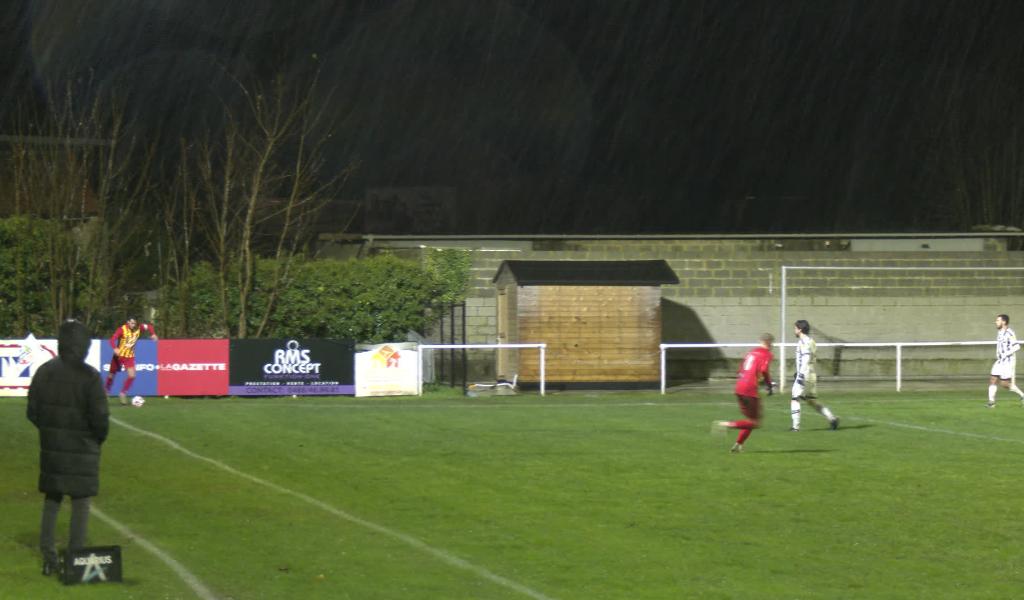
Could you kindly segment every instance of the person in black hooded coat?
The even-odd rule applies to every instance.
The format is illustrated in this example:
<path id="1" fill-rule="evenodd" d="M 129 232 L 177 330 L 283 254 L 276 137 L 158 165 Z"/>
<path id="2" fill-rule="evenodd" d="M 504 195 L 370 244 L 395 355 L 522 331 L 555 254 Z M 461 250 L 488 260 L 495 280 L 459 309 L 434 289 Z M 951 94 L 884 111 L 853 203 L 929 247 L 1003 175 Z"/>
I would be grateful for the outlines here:
<path id="1" fill-rule="evenodd" d="M 27 417 L 39 430 L 40 458 L 39 491 L 45 494 L 40 533 L 40 546 L 43 556 L 43 575 L 55 573 L 58 565 L 55 535 L 57 516 L 63 496 L 71 497 L 72 509 L 68 549 L 85 547 L 91 498 L 99 493 L 100 449 L 109 432 L 109 408 L 101 379 L 97 370 L 85 362 L 91 339 L 86 326 L 70 319 L 61 325 L 58 338 L 58 357 L 42 365 L 33 376 L 28 394 Z"/>

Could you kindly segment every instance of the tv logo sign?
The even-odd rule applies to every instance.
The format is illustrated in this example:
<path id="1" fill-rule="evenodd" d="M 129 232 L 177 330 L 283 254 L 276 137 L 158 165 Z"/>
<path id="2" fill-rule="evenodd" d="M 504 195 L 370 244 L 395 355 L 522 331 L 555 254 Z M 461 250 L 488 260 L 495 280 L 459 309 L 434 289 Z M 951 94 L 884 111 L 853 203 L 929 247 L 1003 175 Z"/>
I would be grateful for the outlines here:
<path id="1" fill-rule="evenodd" d="M 44 363 L 57 355 L 57 347 L 56 340 L 38 340 L 30 333 L 24 340 L 8 339 L 0 340 L 0 396 L 25 396 L 35 371 Z"/>

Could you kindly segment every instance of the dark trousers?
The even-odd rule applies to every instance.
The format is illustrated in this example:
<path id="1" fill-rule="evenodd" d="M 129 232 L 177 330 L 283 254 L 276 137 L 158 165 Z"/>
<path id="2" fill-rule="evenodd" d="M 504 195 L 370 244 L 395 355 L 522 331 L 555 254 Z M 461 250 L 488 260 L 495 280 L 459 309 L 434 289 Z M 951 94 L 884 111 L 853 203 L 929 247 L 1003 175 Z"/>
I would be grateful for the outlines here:
<path id="1" fill-rule="evenodd" d="M 45 560 L 53 562 L 57 561 L 57 556 L 55 532 L 58 514 L 63 496 L 59 494 L 49 493 L 44 497 L 40 533 L 40 548 Z M 68 548 L 73 549 L 83 548 L 86 544 L 91 497 L 71 498 L 71 510 L 70 533 Z"/>

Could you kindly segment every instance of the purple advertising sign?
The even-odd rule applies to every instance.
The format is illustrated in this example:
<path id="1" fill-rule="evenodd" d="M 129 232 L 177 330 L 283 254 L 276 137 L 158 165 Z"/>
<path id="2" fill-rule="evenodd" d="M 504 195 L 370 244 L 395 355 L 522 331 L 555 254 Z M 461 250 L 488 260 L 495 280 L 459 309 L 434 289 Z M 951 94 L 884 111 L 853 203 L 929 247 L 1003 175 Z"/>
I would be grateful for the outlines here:
<path id="1" fill-rule="evenodd" d="M 135 361 L 136 379 L 127 395 L 157 396 L 157 375 L 158 371 L 157 350 L 157 342 L 150 340 L 139 340 L 135 347 Z M 106 341 L 101 340 L 101 362 L 100 375 L 105 380 L 109 372 L 113 350 Z M 109 393 L 116 396 L 121 390 L 127 375 L 125 371 L 121 371 L 115 374 L 115 379 Z"/>

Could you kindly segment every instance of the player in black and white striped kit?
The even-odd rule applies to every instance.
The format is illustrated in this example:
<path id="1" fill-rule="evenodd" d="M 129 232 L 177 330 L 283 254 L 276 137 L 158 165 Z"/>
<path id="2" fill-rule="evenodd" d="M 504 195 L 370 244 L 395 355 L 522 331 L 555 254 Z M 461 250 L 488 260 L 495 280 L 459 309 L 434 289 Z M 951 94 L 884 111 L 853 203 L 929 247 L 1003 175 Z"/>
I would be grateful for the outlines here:
<path id="1" fill-rule="evenodd" d="M 1001 314 L 996 316 L 995 323 L 997 329 L 996 350 L 996 360 L 991 369 L 989 382 L 987 408 L 994 408 L 996 403 L 997 384 L 1017 394 L 1024 407 L 1024 393 L 1015 385 L 1015 375 L 1016 353 L 1020 348 L 1020 344 L 1017 339 L 1015 333 L 1009 326 L 1009 315 Z"/>
<path id="2" fill-rule="evenodd" d="M 816 343 L 810 335 L 810 326 L 808 321 L 801 319 L 794 322 L 794 332 L 797 337 L 795 378 L 791 388 L 791 418 L 792 426 L 790 431 L 796 432 L 800 431 L 801 417 L 801 402 L 808 404 L 828 420 L 830 429 L 835 430 L 839 428 L 839 419 L 825 406 L 818 401 L 816 384 L 817 380 L 816 371 Z"/>

